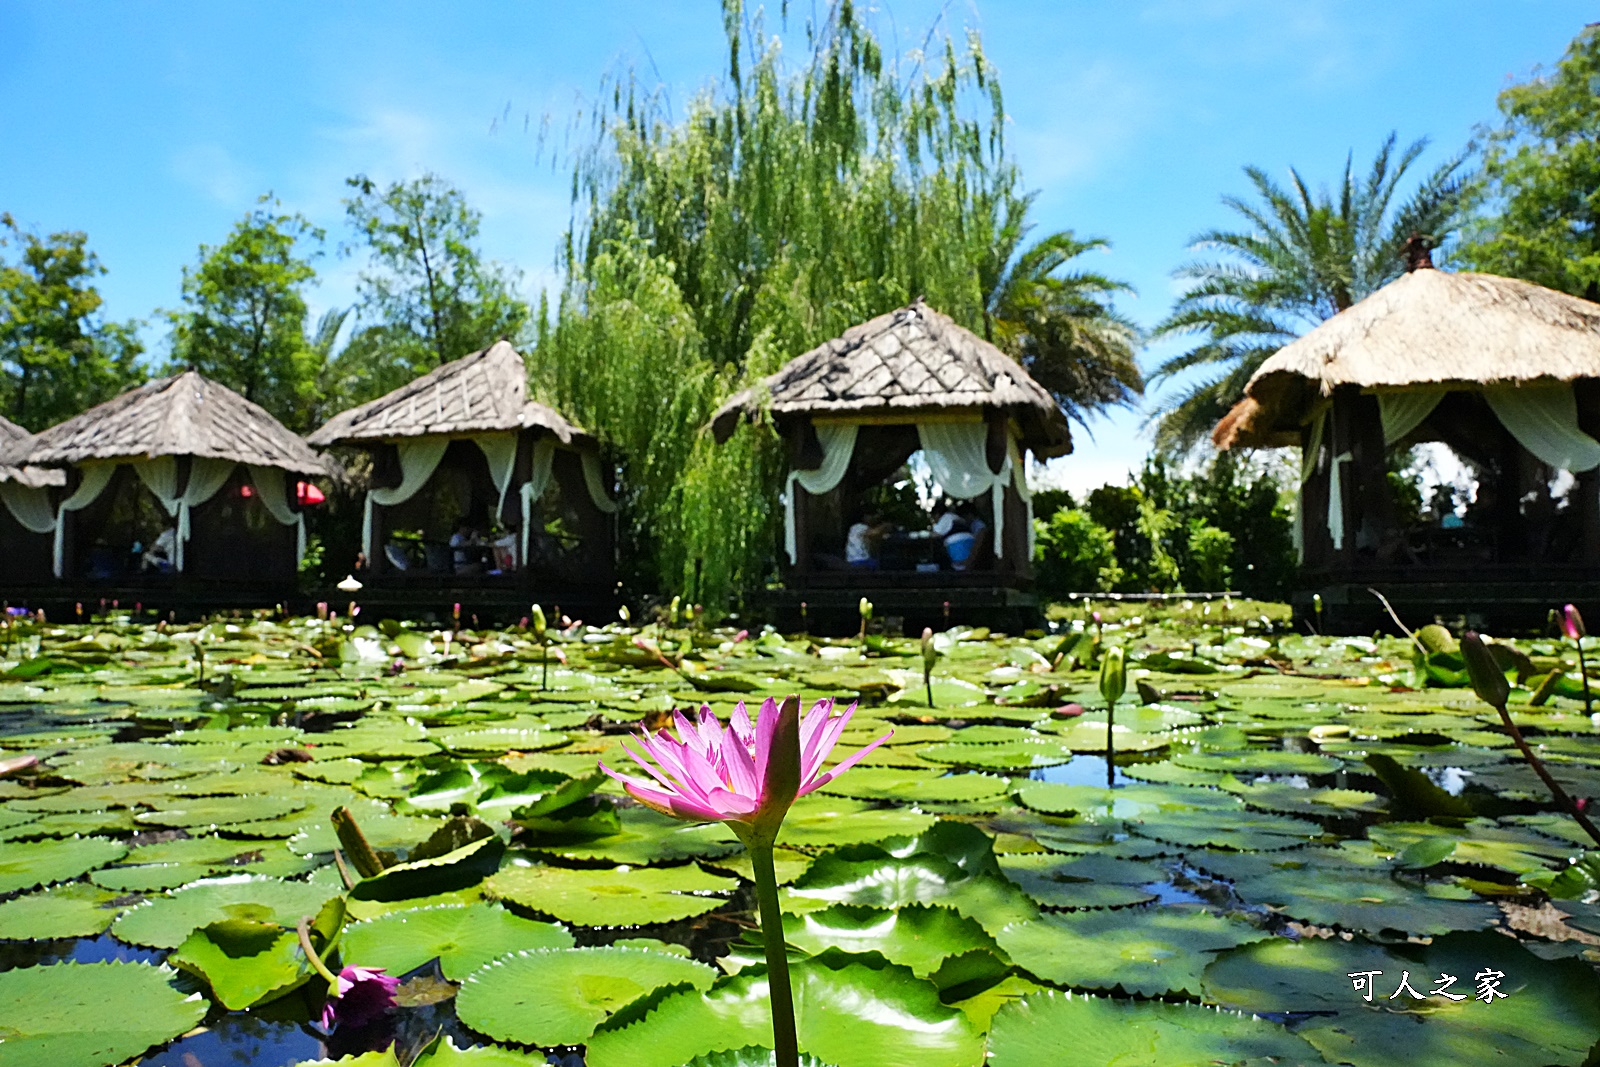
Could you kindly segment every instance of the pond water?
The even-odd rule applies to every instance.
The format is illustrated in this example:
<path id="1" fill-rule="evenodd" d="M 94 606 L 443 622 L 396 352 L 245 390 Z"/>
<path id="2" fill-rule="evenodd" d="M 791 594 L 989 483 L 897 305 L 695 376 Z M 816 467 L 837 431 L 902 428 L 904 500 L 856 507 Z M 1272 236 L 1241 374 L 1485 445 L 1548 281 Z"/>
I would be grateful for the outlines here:
<path id="1" fill-rule="evenodd" d="M 764 978 L 748 861 L 727 829 L 680 823 L 634 803 L 595 766 L 632 767 L 622 746 L 637 729 L 671 726 L 670 711 L 705 704 L 720 717 L 789 694 L 859 703 L 839 754 L 894 733 L 856 767 L 795 804 L 776 857 L 795 979 L 813 1005 L 802 1043 L 832 1067 L 954 1067 L 1100 1064 L 1124 1055 L 1161 1067 L 1251 1057 L 1388 1067 L 1402 1043 L 1417 1063 L 1472 1062 L 1583 1063 L 1600 1032 L 1600 858 L 1515 751 L 1495 712 L 1393 641 L 1363 644 L 1148 619 L 1103 628 L 1102 641 L 1124 645 L 1137 689 L 1116 708 L 1110 789 L 1095 648 L 1079 630 L 1026 639 L 958 629 L 937 636 L 930 707 L 919 642 L 890 637 L 834 642 L 648 625 L 551 632 L 566 662 L 549 664 L 537 634 L 246 617 L 160 630 L 113 618 L 78 627 L 19 626 L 0 665 L 0 757 L 34 756 L 40 763 L 0 779 L 0 1029 L 60 1062 L 293 1065 L 392 1046 L 404 1061 L 602 1067 L 747 1067 L 756 1060 L 729 1051 L 764 1040 Z M 1543 673 L 1563 664 L 1559 644 L 1527 641 L 1512 712 L 1570 794 L 1600 797 L 1600 732 L 1573 692 L 1528 704 Z M 319 914 L 316 941 L 341 965 L 379 966 L 405 978 L 397 1009 L 371 1026 L 325 1035 L 311 1023 L 322 1003 L 292 927 Z M 1469 972 L 1502 971 L 1506 996 L 1493 1006 L 1433 998 L 1382 1013 L 1350 986 L 1352 971 Z M 376 854 L 347 893 L 333 854 L 355 856 L 332 816 L 344 808 Z M 80 1054 L 73 1035 L 118 1018 L 100 1052 Z M 1053 714 L 1067 702 L 1090 709 L 1075 719 Z"/>

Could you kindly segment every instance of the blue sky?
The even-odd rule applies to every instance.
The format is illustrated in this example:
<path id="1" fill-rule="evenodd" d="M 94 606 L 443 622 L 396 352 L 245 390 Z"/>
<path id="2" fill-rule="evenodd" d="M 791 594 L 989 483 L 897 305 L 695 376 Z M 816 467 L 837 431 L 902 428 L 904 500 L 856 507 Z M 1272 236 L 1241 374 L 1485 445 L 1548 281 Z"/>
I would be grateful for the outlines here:
<path id="1" fill-rule="evenodd" d="M 482 214 L 487 253 L 522 269 L 529 297 L 553 281 L 554 244 L 567 222 L 567 172 L 539 150 L 539 125 L 548 114 L 558 130 L 593 94 L 603 73 L 633 64 L 681 101 L 711 80 L 725 58 L 719 7 L 713 0 L 688 2 L 214 3 L 0 0 L 0 208 L 39 231 L 84 230 L 110 272 L 100 283 L 111 318 L 146 318 L 179 302 L 180 271 L 268 190 L 330 232 L 315 307 L 348 304 L 359 264 L 341 256 L 343 179 L 360 171 L 384 182 L 433 170 L 461 187 Z M 1363 167 L 1388 133 L 1433 139 L 1426 166 L 1461 148 L 1478 124 L 1493 121 L 1498 90 L 1557 59 L 1596 9 L 1575 0 L 1293 0 L 989 0 L 985 3 L 900 0 L 875 6 L 889 46 L 914 47 L 939 17 L 953 29 L 978 28 L 1006 91 L 1010 143 L 1037 198 L 1037 225 L 1109 238 L 1114 247 L 1092 265 L 1137 287 L 1123 307 L 1142 325 L 1160 320 L 1179 289 L 1171 275 L 1195 232 L 1230 221 L 1218 197 L 1246 190 L 1240 167 L 1253 162 L 1281 178 L 1292 164 L 1315 183 L 1333 180 L 1351 148 Z M 1122 480 L 1148 449 L 1141 410 L 1099 418 L 1052 477 L 1075 489 Z M 165 330 L 155 321 L 144 334 L 159 353 Z M 1173 350 L 1168 344 L 1146 352 L 1147 366 Z"/>

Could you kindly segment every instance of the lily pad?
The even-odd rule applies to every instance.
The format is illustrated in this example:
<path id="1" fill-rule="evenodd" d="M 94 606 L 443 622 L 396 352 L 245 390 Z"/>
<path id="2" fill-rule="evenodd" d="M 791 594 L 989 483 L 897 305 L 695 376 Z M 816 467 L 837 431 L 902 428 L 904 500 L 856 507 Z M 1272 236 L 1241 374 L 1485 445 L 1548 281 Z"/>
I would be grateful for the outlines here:
<path id="1" fill-rule="evenodd" d="M 611 1016 L 660 987 L 674 987 L 704 990 L 710 987 L 716 975 L 710 967 L 679 956 L 642 949 L 612 946 L 601 948 L 554 948 L 527 950 L 504 956 L 465 977 L 455 1003 L 462 1022 L 492 1037 L 521 1044 L 551 1046 L 583 1043 Z"/>
<path id="2" fill-rule="evenodd" d="M 122 842 L 93 837 L 6 843 L 0 850 L 0 895 L 56 882 L 67 881 L 121 858 L 129 850 Z"/>
<path id="3" fill-rule="evenodd" d="M 178 948 L 196 928 L 227 919 L 243 919 L 293 928 L 303 916 L 316 914 L 324 903 L 337 893 L 332 887 L 244 875 L 198 881 L 130 908 L 113 924 L 112 933 L 122 941 L 157 948 Z"/>
<path id="4" fill-rule="evenodd" d="M 983 1036 L 964 1014 L 941 1003 L 936 988 L 907 969 L 877 959 L 834 952 L 794 964 L 791 968 L 799 1048 L 836 1067 L 977 1067 L 983 1060 Z M 587 1046 L 587 1067 L 678 1067 L 696 1057 L 728 1052 L 752 1045 L 771 1047 L 771 1020 L 766 974 L 754 967 L 719 982 L 706 992 L 691 991 L 669 995 L 637 1022 L 596 1033 Z"/>
<path id="5" fill-rule="evenodd" d="M 711 894 L 730 892 L 738 884 L 732 879 L 712 875 L 691 864 L 685 867 L 591 870 L 531 865 L 505 867 L 485 883 L 489 895 L 566 922 L 587 926 L 623 926 L 670 922 L 709 912 L 725 904 L 725 899 Z"/>
<path id="6" fill-rule="evenodd" d="M 1199 1064 L 1227 1064 L 1231 1067 L 1275 1067 L 1282 1064 L 1311 1064 L 1320 1058 L 1314 1048 L 1279 1025 L 1252 1016 L 1189 1004 L 1122 1001 L 1050 990 L 1032 994 L 999 1009 L 994 1018 L 988 1044 L 991 1067 L 1103 1067 L 1123 1064 L 1144 1067 L 1192 1067 Z"/>
<path id="7" fill-rule="evenodd" d="M 573 947 L 573 935 L 559 925 L 521 918 L 496 905 L 479 903 L 462 905 L 445 905 L 393 912 L 371 920 L 346 926 L 340 942 L 342 957 L 354 964 L 384 968 L 390 975 L 402 975 L 436 958 L 446 979 L 458 982 L 496 957 L 527 949 Z"/>
<path id="8" fill-rule="evenodd" d="M 0 972 L 0 1061 L 8 1067 L 100 1067 L 130 1060 L 190 1029 L 204 1017 L 209 1006 L 204 997 L 179 991 L 172 985 L 173 970 L 141 963 L 60 964 Z"/>
<path id="9" fill-rule="evenodd" d="M 94 936 L 103 932 L 123 909 L 110 903 L 117 898 L 116 894 L 86 883 L 67 883 L 8 901 L 0 905 L 0 939 L 37 940 Z"/>
<path id="10" fill-rule="evenodd" d="M 297 934 L 277 924 L 231 918 L 195 929 L 168 959 L 173 965 L 204 978 L 218 1001 L 229 1010 L 239 1011 L 282 995 L 306 979 L 311 972 L 300 947 Z"/>
<path id="11" fill-rule="evenodd" d="M 1201 974 L 1213 952 L 1271 936 L 1251 926 L 1188 905 L 1124 910 L 1054 913 L 1001 929 L 996 939 L 1018 966 L 1045 981 L 1089 990 L 1118 990 L 1139 996 L 1163 996 L 1176 993 L 1198 994 Z"/>
<path id="12" fill-rule="evenodd" d="M 894 910 L 842 906 L 802 915 L 786 916 L 784 922 L 786 942 L 809 953 L 819 954 L 833 947 L 848 953 L 878 952 L 891 962 L 909 967 L 919 977 L 930 977 L 945 959 L 978 949 L 999 953 L 998 946 L 979 924 L 948 908 L 911 905 Z"/>

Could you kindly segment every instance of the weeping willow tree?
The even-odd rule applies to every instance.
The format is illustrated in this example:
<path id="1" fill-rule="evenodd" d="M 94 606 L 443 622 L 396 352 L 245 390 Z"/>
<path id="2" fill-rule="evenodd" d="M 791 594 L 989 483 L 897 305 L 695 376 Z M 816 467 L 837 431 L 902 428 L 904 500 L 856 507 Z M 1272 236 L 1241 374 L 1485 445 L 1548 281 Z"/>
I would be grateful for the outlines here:
<path id="1" fill-rule="evenodd" d="M 777 439 L 760 427 L 717 448 L 703 428 L 721 398 L 850 326 L 920 296 L 966 326 L 983 331 L 1003 274 L 993 262 L 1003 234 L 1027 209 L 1016 168 L 1004 148 L 1002 94 L 976 36 L 929 35 L 927 51 L 887 58 L 874 33 L 847 1 L 804 28 L 802 62 L 789 64 L 777 39 L 737 0 L 723 0 L 728 69 L 675 120 L 664 94 L 646 91 L 632 74 L 609 80 L 573 172 L 574 219 L 563 245 L 565 281 L 557 307 L 541 316 L 535 388 L 616 446 L 623 465 L 630 527 L 623 540 L 644 584 L 692 595 L 711 605 L 772 575 L 783 466 Z"/>

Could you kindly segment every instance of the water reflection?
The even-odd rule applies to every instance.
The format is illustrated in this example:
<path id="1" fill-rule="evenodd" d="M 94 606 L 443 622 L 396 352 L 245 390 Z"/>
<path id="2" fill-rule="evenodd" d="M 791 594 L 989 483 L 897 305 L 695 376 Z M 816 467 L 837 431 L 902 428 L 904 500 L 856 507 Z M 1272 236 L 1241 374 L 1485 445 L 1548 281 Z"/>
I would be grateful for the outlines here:
<path id="1" fill-rule="evenodd" d="M 1067 763 L 1036 769 L 1030 772 L 1029 778 L 1052 783 L 1097 787 L 1104 787 L 1106 783 L 1106 761 L 1103 756 L 1077 755 Z M 1119 766 L 1114 771 L 1114 781 L 1116 785 L 1135 784 L 1135 780 L 1128 778 Z"/>

